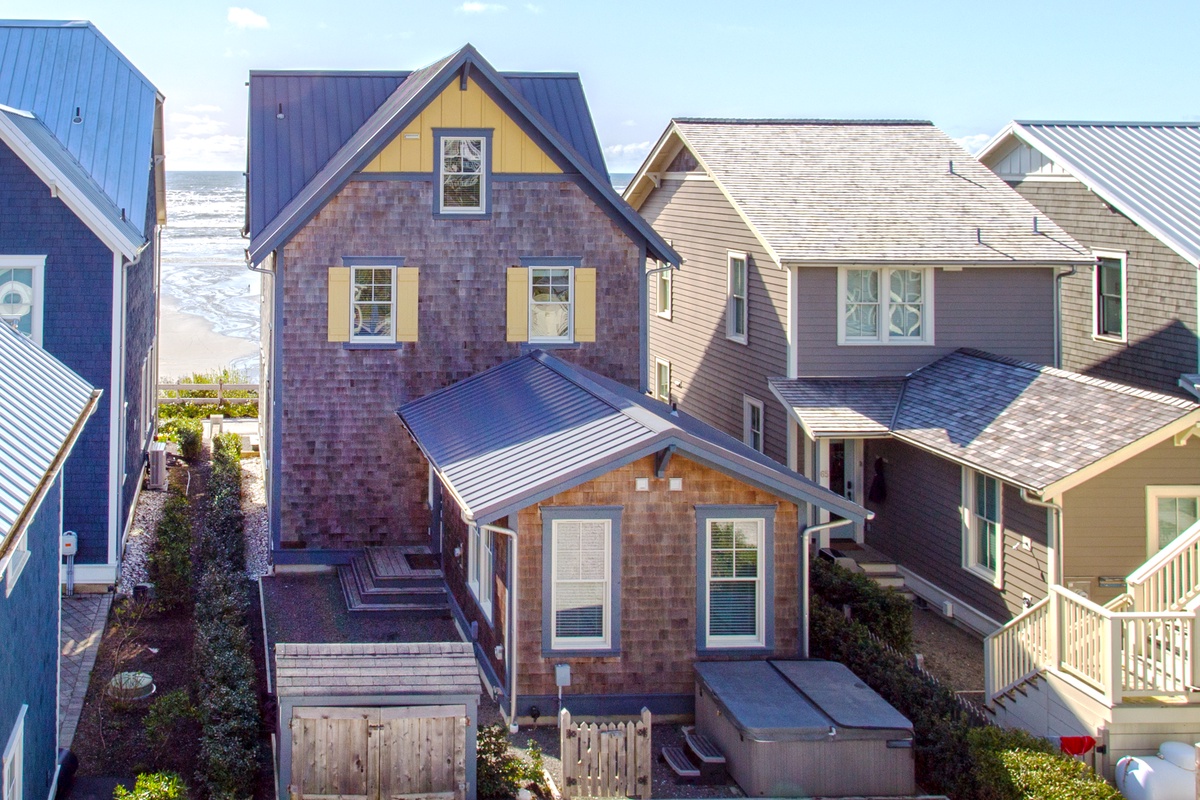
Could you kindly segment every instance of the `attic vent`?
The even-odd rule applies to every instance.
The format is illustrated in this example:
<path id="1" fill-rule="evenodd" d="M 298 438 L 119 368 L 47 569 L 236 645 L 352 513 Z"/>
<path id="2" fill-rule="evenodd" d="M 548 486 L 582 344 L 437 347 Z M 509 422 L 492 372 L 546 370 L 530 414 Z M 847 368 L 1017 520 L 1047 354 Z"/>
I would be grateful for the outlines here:
<path id="1" fill-rule="evenodd" d="M 283 110 L 282 103 L 279 103 L 276 118 L 282 121 L 285 117 Z"/>
<path id="2" fill-rule="evenodd" d="M 73 124 L 78 124 L 82 122 L 81 111 L 81 107 L 76 107 L 74 116 L 72 120 Z"/>

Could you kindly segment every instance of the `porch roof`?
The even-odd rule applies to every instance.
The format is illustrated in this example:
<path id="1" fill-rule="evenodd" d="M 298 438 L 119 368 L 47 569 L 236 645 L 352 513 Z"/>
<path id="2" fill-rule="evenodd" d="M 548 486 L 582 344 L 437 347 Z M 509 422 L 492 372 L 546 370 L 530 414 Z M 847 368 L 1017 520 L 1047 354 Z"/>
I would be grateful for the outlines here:
<path id="1" fill-rule="evenodd" d="M 653 453 L 667 459 L 673 451 L 794 503 L 810 503 L 856 521 L 867 517 L 866 510 L 706 424 L 610 379 L 565 363 L 544 352 L 534 351 L 403 406 L 397 413 L 462 511 L 479 524 L 493 521 Z"/>
<path id="2" fill-rule="evenodd" d="M 947 459 L 987 473 L 1043 497 L 1054 497 L 1173 435 L 1184 433 L 1200 423 L 1200 405 L 1185 399 L 970 349 L 961 349 L 899 379 L 772 379 L 771 388 L 801 425 L 817 436 L 862 436 L 882 432 Z"/>
<path id="3" fill-rule="evenodd" d="M 374 643 L 330 644 L 280 643 L 275 646 L 278 692 L 280 696 L 326 696 L 339 694 L 370 695 L 379 694 L 462 695 L 477 696 L 480 692 L 479 674 L 471 643 L 462 642 L 434 643 Z"/>

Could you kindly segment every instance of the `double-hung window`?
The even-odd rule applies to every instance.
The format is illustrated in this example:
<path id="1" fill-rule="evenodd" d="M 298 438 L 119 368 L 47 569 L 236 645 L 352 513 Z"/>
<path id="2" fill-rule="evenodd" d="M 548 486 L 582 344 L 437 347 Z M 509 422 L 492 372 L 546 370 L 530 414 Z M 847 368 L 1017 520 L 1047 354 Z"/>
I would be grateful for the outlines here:
<path id="1" fill-rule="evenodd" d="M 573 341 L 573 268 L 568 266 L 535 266 L 529 268 L 529 341 L 534 343 L 565 342 Z"/>
<path id="2" fill-rule="evenodd" d="M 468 584 L 486 618 L 490 621 L 492 617 L 493 562 L 494 554 L 492 533 L 476 525 L 470 525 L 468 537 Z"/>
<path id="3" fill-rule="evenodd" d="M 698 647 L 704 649 L 773 647 L 773 512 L 759 507 L 742 507 L 698 506 L 696 510 L 699 528 L 697 613 L 698 623 Z"/>
<path id="4" fill-rule="evenodd" d="M 434 208 L 435 216 L 486 217 L 490 212 L 490 192 L 492 131 L 487 129 L 435 129 L 435 192 Z"/>
<path id="5" fill-rule="evenodd" d="M 963 566 L 997 585 L 1001 585 L 1001 561 L 1003 549 L 1002 483 L 997 479 L 971 469 L 963 468 Z"/>
<path id="6" fill-rule="evenodd" d="M 395 316 L 395 284 L 396 268 L 389 266 L 351 266 L 351 328 L 350 341 L 355 342 L 395 342 L 394 328 Z"/>
<path id="7" fill-rule="evenodd" d="M 42 284 L 44 272 L 45 256 L 0 256 L 0 324 L 5 324 L 28 337 L 40 346 L 42 342 Z"/>
<path id="8" fill-rule="evenodd" d="M 664 402 L 670 402 L 671 392 L 671 365 L 668 360 L 655 358 L 655 397 Z"/>
<path id="9" fill-rule="evenodd" d="M 1124 253 L 1097 253 L 1094 271 L 1094 333 L 1096 337 L 1126 342 L 1126 258 Z"/>
<path id="10" fill-rule="evenodd" d="M 672 312 L 672 297 L 673 269 L 659 263 L 656 284 L 656 312 L 659 316 L 670 320 Z"/>
<path id="11" fill-rule="evenodd" d="M 1147 486 L 1147 503 L 1148 555 L 1152 555 L 1165 547 L 1186 531 L 1200 519 L 1200 486 Z"/>
<path id="12" fill-rule="evenodd" d="M 542 507 L 544 580 L 543 645 L 545 651 L 578 651 L 611 653 L 619 650 L 619 618 L 620 507 Z"/>
<path id="13" fill-rule="evenodd" d="M 933 272 L 927 269 L 860 268 L 840 268 L 838 274 L 838 295 L 839 299 L 838 344 L 933 344 Z"/>
<path id="14" fill-rule="evenodd" d="M 748 317 L 748 259 L 745 253 L 728 252 L 727 304 L 727 338 L 743 344 L 747 343 Z"/>
<path id="15" fill-rule="evenodd" d="M 11 732 L 3 752 L 0 774 L 0 800 L 23 800 L 23 781 L 24 719 L 29 706 L 23 705 L 18 714 L 17 720 Z"/>
<path id="16" fill-rule="evenodd" d="M 764 407 L 762 402 L 744 394 L 743 399 L 743 442 L 758 452 L 764 452 L 763 429 Z"/>

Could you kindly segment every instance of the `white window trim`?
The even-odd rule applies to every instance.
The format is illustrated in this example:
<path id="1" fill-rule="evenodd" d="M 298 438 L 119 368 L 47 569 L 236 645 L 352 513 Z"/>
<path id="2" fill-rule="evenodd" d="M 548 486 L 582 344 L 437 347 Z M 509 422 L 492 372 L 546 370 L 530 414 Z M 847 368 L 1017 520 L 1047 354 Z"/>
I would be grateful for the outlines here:
<path id="1" fill-rule="evenodd" d="M 1092 254 L 1096 260 L 1093 270 L 1092 287 L 1092 335 L 1094 340 L 1115 343 L 1127 343 L 1129 326 L 1128 311 L 1128 276 L 1127 251 L 1115 251 L 1093 250 Z M 1121 308 L 1122 330 L 1120 336 L 1101 333 L 1100 328 L 1101 319 L 1100 308 L 1100 273 L 1099 262 L 1101 258 L 1119 261 L 1121 274 Z"/>
<path id="2" fill-rule="evenodd" d="M 468 553 L 468 587 L 476 600 L 478 606 L 489 623 L 492 621 L 492 590 L 494 579 L 494 551 L 492 546 L 493 538 L 491 532 L 476 525 L 469 525 L 467 549 Z"/>
<path id="3" fill-rule="evenodd" d="M 709 649 L 751 647 L 764 647 L 766 639 L 766 604 L 765 591 L 766 547 L 765 520 L 760 517 L 716 517 L 705 520 L 705 567 L 706 572 L 705 589 L 705 647 Z M 712 529 L 713 523 L 739 522 L 755 522 L 757 529 L 757 575 L 755 579 L 756 587 L 756 625 L 757 635 L 753 637 L 741 636 L 721 636 L 711 634 L 712 618 L 711 598 L 713 582 L 743 581 L 748 579 L 714 579 L 711 572 L 712 548 Z"/>
<path id="4" fill-rule="evenodd" d="M 743 395 L 743 442 L 760 453 L 765 452 L 765 414 L 763 402 L 747 395 Z M 752 418 L 751 409 L 757 409 L 759 422 L 758 439 L 760 447 L 755 447 L 752 442 Z"/>
<path id="5" fill-rule="evenodd" d="M 0 561 L 0 569 L 3 573 L 5 586 L 5 598 L 11 595 L 24 568 L 30 557 L 28 546 L 28 529 L 26 528 L 12 545 L 9 554 Z"/>
<path id="6" fill-rule="evenodd" d="M 726 339 L 743 344 L 748 344 L 749 310 L 749 258 L 745 252 L 727 251 L 726 329 Z M 743 332 L 739 334 L 735 332 L 734 296 L 733 291 L 733 263 L 735 259 L 742 262 L 744 271 L 743 284 L 745 294 L 743 298 Z"/>
<path id="7" fill-rule="evenodd" d="M 931 346 L 935 344 L 935 323 L 934 314 L 935 302 L 934 279 L 935 269 L 929 268 L 900 266 L 896 267 L 838 267 L 837 284 L 837 344 L 841 346 L 872 346 L 877 345 L 900 346 Z M 846 336 L 845 313 L 847 286 L 847 275 L 850 270 L 871 270 L 879 273 L 879 332 L 875 338 L 851 337 Z M 890 304 L 890 294 L 888 290 L 891 271 L 918 271 L 922 273 L 923 302 L 922 338 L 894 337 L 889 336 Z"/>
<path id="8" fill-rule="evenodd" d="M 654 396 L 661 401 L 670 403 L 670 391 L 672 387 L 671 376 L 671 361 L 655 357 Z M 662 396 L 659 392 L 660 385 L 659 376 L 659 371 L 661 367 L 666 367 L 668 392 L 666 396 Z"/>
<path id="9" fill-rule="evenodd" d="M 29 705 L 22 705 L 0 761 L 0 800 L 23 800 L 24 736 L 24 721 Z M 11 782 L 14 790 L 10 795 L 9 788 Z"/>
<path id="10" fill-rule="evenodd" d="M 349 310 L 350 328 L 349 341 L 355 343 L 371 344 L 378 343 L 392 343 L 396 342 L 397 316 L 397 286 L 396 273 L 397 267 L 392 265 L 353 264 L 349 266 L 350 272 Z M 379 270 L 384 269 L 389 270 L 391 287 L 391 335 L 377 336 L 355 335 L 354 330 L 354 312 L 355 302 L 354 298 L 355 274 L 357 270 Z"/>
<path id="11" fill-rule="evenodd" d="M 1200 485 L 1146 485 L 1146 516 L 1147 558 L 1159 552 L 1158 543 L 1158 511 L 1157 500 L 1164 497 L 1195 497 L 1200 499 Z M 1184 535 L 1182 530 L 1180 536 Z"/>
<path id="12" fill-rule="evenodd" d="M 478 215 L 487 211 L 486 195 L 487 187 L 488 140 L 486 136 L 478 135 L 444 135 L 439 137 L 438 151 L 439 165 L 437 169 L 438 183 L 438 205 L 439 213 L 451 215 L 456 214 L 465 214 Z M 444 170 L 446 143 L 453 141 L 472 140 L 478 140 L 480 144 L 480 182 L 479 205 L 471 207 L 462 206 L 446 207 L 445 202 L 445 183 L 447 175 Z M 451 173 L 455 174 L 470 174 L 468 173 Z"/>
<path id="13" fill-rule="evenodd" d="M 975 524 L 976 516 L 976 507 L 974 489 L 974 478 L 978 472 L 967 467 L 962 467 L 961 503 L 960 508 L 962 524 L 962 565 L 964 569 L 988 581 L 997 588 L 1003 588 L 1004 560 L 1005 549 L 1004 544 L 1005 533 L 1004 520 L 1004 483 L 997 478 L 983 473 L 985 477 L 996 480 L 998 489 L 997 506 L 998 516 L 996 540 L 996 569 L 993 571 L 975 561 L 974 555 L 977 550 L 979 532 Z"/>
<path id="14" fill-rule="evenodd" d="M 656 291 L 656 316 L 669 320 L 672 318 L 673 298 L 673 268 L 667 267 L 658 261 L 657 266 L 660 270 L 657 274 Z M 663 301 L 665 296 L 665 308 Z"/>
<path id="15" fill-rule="evenodd" d="M 33 311 L 32 310 L 31 338 L 39 347 L 43 346 L 44 328 L 43 322 L 44 304 L 44 276 L 46 255 L 0 255 L 0 271 L 11 269 L 32 269 Z"/>
<path id="16" fill-rule="evenodd" d="M 551 628 L 550 645 L 552 650 L 608 650 L 612 648 L 612 527 L 612 519 L 553 519 L 552 524 L 551 542 L 556 544 L 556 536 L 559 525 L 563 523 L 580 522 L 594 523 L 601 522 L 605 525 L 603 537 L 605 552 L 603 603 L 603 632 L 601 637 L 570 637 L 558 638 L 557 631 L 556 597 L 559 580 L 557 573 L 558 561 L 556 552 L 552 552 L 550 557 L 551 569 L 551 591 L 550 620 Z"/>
<path id="17" fill-rule="evenodd" d="M 538 264 L 527 267 L 528 282 L 527 286 L 528 316 L 527 326 L 529 343 L 549 343 L 553 344 L 574 342 L 574 319 L 576 307 L 575 272 L 575 266 L 571 264 Z M 534 337 L 533 332 L 533 315 L 535 303 L 533 296 L 533 282 L 535 270 L 566 269 L 568 273 L 569 286 L 568 317 L 568 330 L 566 335 L 562 337 Z"/>

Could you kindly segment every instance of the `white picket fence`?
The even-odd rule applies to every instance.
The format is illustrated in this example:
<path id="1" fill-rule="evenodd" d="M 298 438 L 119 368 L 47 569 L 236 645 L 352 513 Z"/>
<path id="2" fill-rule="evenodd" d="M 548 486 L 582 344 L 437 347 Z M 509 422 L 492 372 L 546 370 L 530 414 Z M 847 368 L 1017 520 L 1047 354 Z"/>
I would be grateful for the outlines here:
<path id="1" fill-rule="evenodd" d="M 651 743 L 651 714 L 647 708 L 642 710 L 640 720 L 615 723 L 573 723 L 569 710 L 563 709 L 559 716 L 560 744 L 563 778 L 562 797 L 566 800 L 578 797 L 635 797 L 647 800 L 651 795 L 652 748 Z"/>

